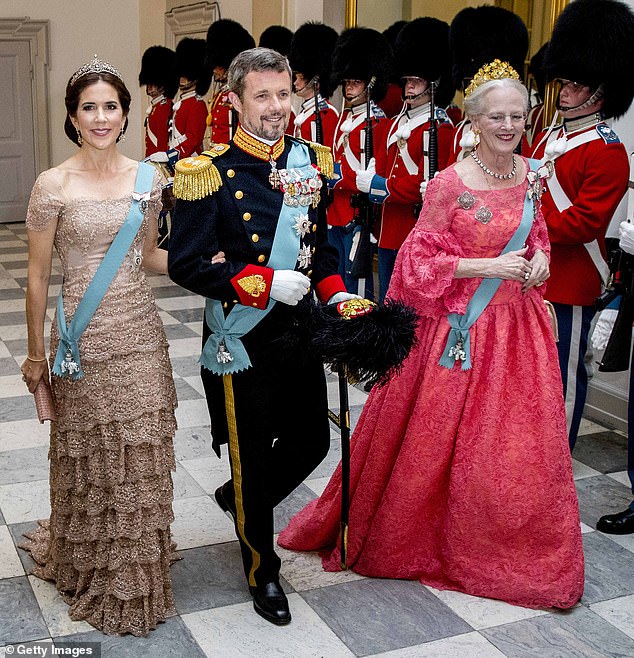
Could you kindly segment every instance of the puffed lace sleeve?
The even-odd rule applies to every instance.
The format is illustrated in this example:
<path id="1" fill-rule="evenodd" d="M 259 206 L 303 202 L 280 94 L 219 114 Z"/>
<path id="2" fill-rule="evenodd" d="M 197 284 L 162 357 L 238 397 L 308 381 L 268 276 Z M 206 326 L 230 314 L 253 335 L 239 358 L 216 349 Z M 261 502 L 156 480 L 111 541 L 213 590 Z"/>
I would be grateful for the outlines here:
<path id="1" fill-rule="evenodd" d="M 392 298 L 401 300 L 416 307 L 421 314 L 432 316 L 458 311 L 465 306 L 462 302 L 463 292 L 454 275 L 460 259 L 463 255 L 460 243 L 451 232 L 456 196 L 456 189 L 445 169 L 428 183 L 422 210 L 417 223 L 399 251 L 388 294 Z"/>
<path id="2" fill-rule="evenodd" d="M 61 193 L 54 174 L 49 170 L 39 175 L 32 189 L 31 193 L 25 222 L 27 228 L 36 231 L 42 231 L 46 229 L 52 221 L 57 222 L 63 205 Z"/>

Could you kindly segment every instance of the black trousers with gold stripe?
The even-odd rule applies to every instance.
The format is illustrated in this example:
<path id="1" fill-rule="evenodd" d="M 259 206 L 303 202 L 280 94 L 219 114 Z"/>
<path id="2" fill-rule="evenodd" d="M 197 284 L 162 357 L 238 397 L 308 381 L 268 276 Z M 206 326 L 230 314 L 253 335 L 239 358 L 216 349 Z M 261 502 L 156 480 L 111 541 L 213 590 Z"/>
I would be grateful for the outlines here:
<path id="1" fill-rule="evenodd" d="M 261 585 L 278 578 L 281 561 L 274 551 L 273 528 L 273 509 L 283 500 L 311 473 L 327 454 L 330 441 L 326 386 L 323 366 L 320 362 L 286 350 L 279 350 L 269 342 L 257 344 L 250 340 L 245 342 L 253 365 L 249 370 L 221 377 L 204 370 L 202 375 L 208 402 L 215 442 L 226 430 L 229 446 L 232 480 L 223 487 L 224 496 L 236 502 L 236 533 L 240 542 L 245 572 L 249 585 Z"/>

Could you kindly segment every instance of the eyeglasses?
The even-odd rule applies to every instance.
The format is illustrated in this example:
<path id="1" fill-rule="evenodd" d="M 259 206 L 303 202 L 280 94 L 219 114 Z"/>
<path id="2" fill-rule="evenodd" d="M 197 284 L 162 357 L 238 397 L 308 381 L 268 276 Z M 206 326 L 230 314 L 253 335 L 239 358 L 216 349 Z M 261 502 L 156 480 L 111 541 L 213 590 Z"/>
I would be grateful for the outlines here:
<path id="1" fill-rule="evenodd" d="M 485 117 L 491 123 L 500 125 L 504 123 L 506 118 L 510 118 L 511 123 L 515 125 L 524 123 L 526 121 L 527 115 L 526 113 L 514 113 L 510 114 L 496 113 L 486 114 L 480 115 Z"/>

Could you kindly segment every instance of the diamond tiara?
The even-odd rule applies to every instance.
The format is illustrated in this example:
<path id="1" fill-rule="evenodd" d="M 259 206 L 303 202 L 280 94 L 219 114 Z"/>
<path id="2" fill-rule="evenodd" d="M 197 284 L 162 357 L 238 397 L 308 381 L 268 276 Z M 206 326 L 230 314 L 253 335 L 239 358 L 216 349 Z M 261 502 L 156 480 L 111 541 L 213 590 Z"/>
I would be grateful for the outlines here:
<path id="1" fill-rule="evenodd" d="M 98 58 L 97 54 L 94 54 L 92 61 L 89 62 L 80 67 L 72 76 L 69 85 L 74 85 L 77 80 L 85 75 L 92 73 L 108 73 L 113 75 L 123 81 L 121 74 L 113 65 L 108 62 Z"/>
<path id="2" fill-rule="evenodd" d="M 481 85 L 491 80 L 495 80 L 507 78 L 518 80 L 520 79 L 518 73 L 509 63 L 495 58 L 493 62 L 486 64 L 479 69 L 472 79 L 465 92 L 465 97 L 467 97 Z"/>

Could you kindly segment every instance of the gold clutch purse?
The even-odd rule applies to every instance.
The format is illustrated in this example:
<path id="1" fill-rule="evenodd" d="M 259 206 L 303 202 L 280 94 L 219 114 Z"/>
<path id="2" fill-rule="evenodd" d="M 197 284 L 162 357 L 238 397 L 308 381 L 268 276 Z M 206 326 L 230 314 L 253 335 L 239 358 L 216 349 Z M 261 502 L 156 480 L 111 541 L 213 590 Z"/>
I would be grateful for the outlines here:
<path id="1" fill-rule="evenodd" d="M 43 424 L 46 420 L 55 421 L 56 417 L 52 393 L 50 386 L 44 379 L 41 379 L 34 393 L 35 404 L 39 422 Z"/>

